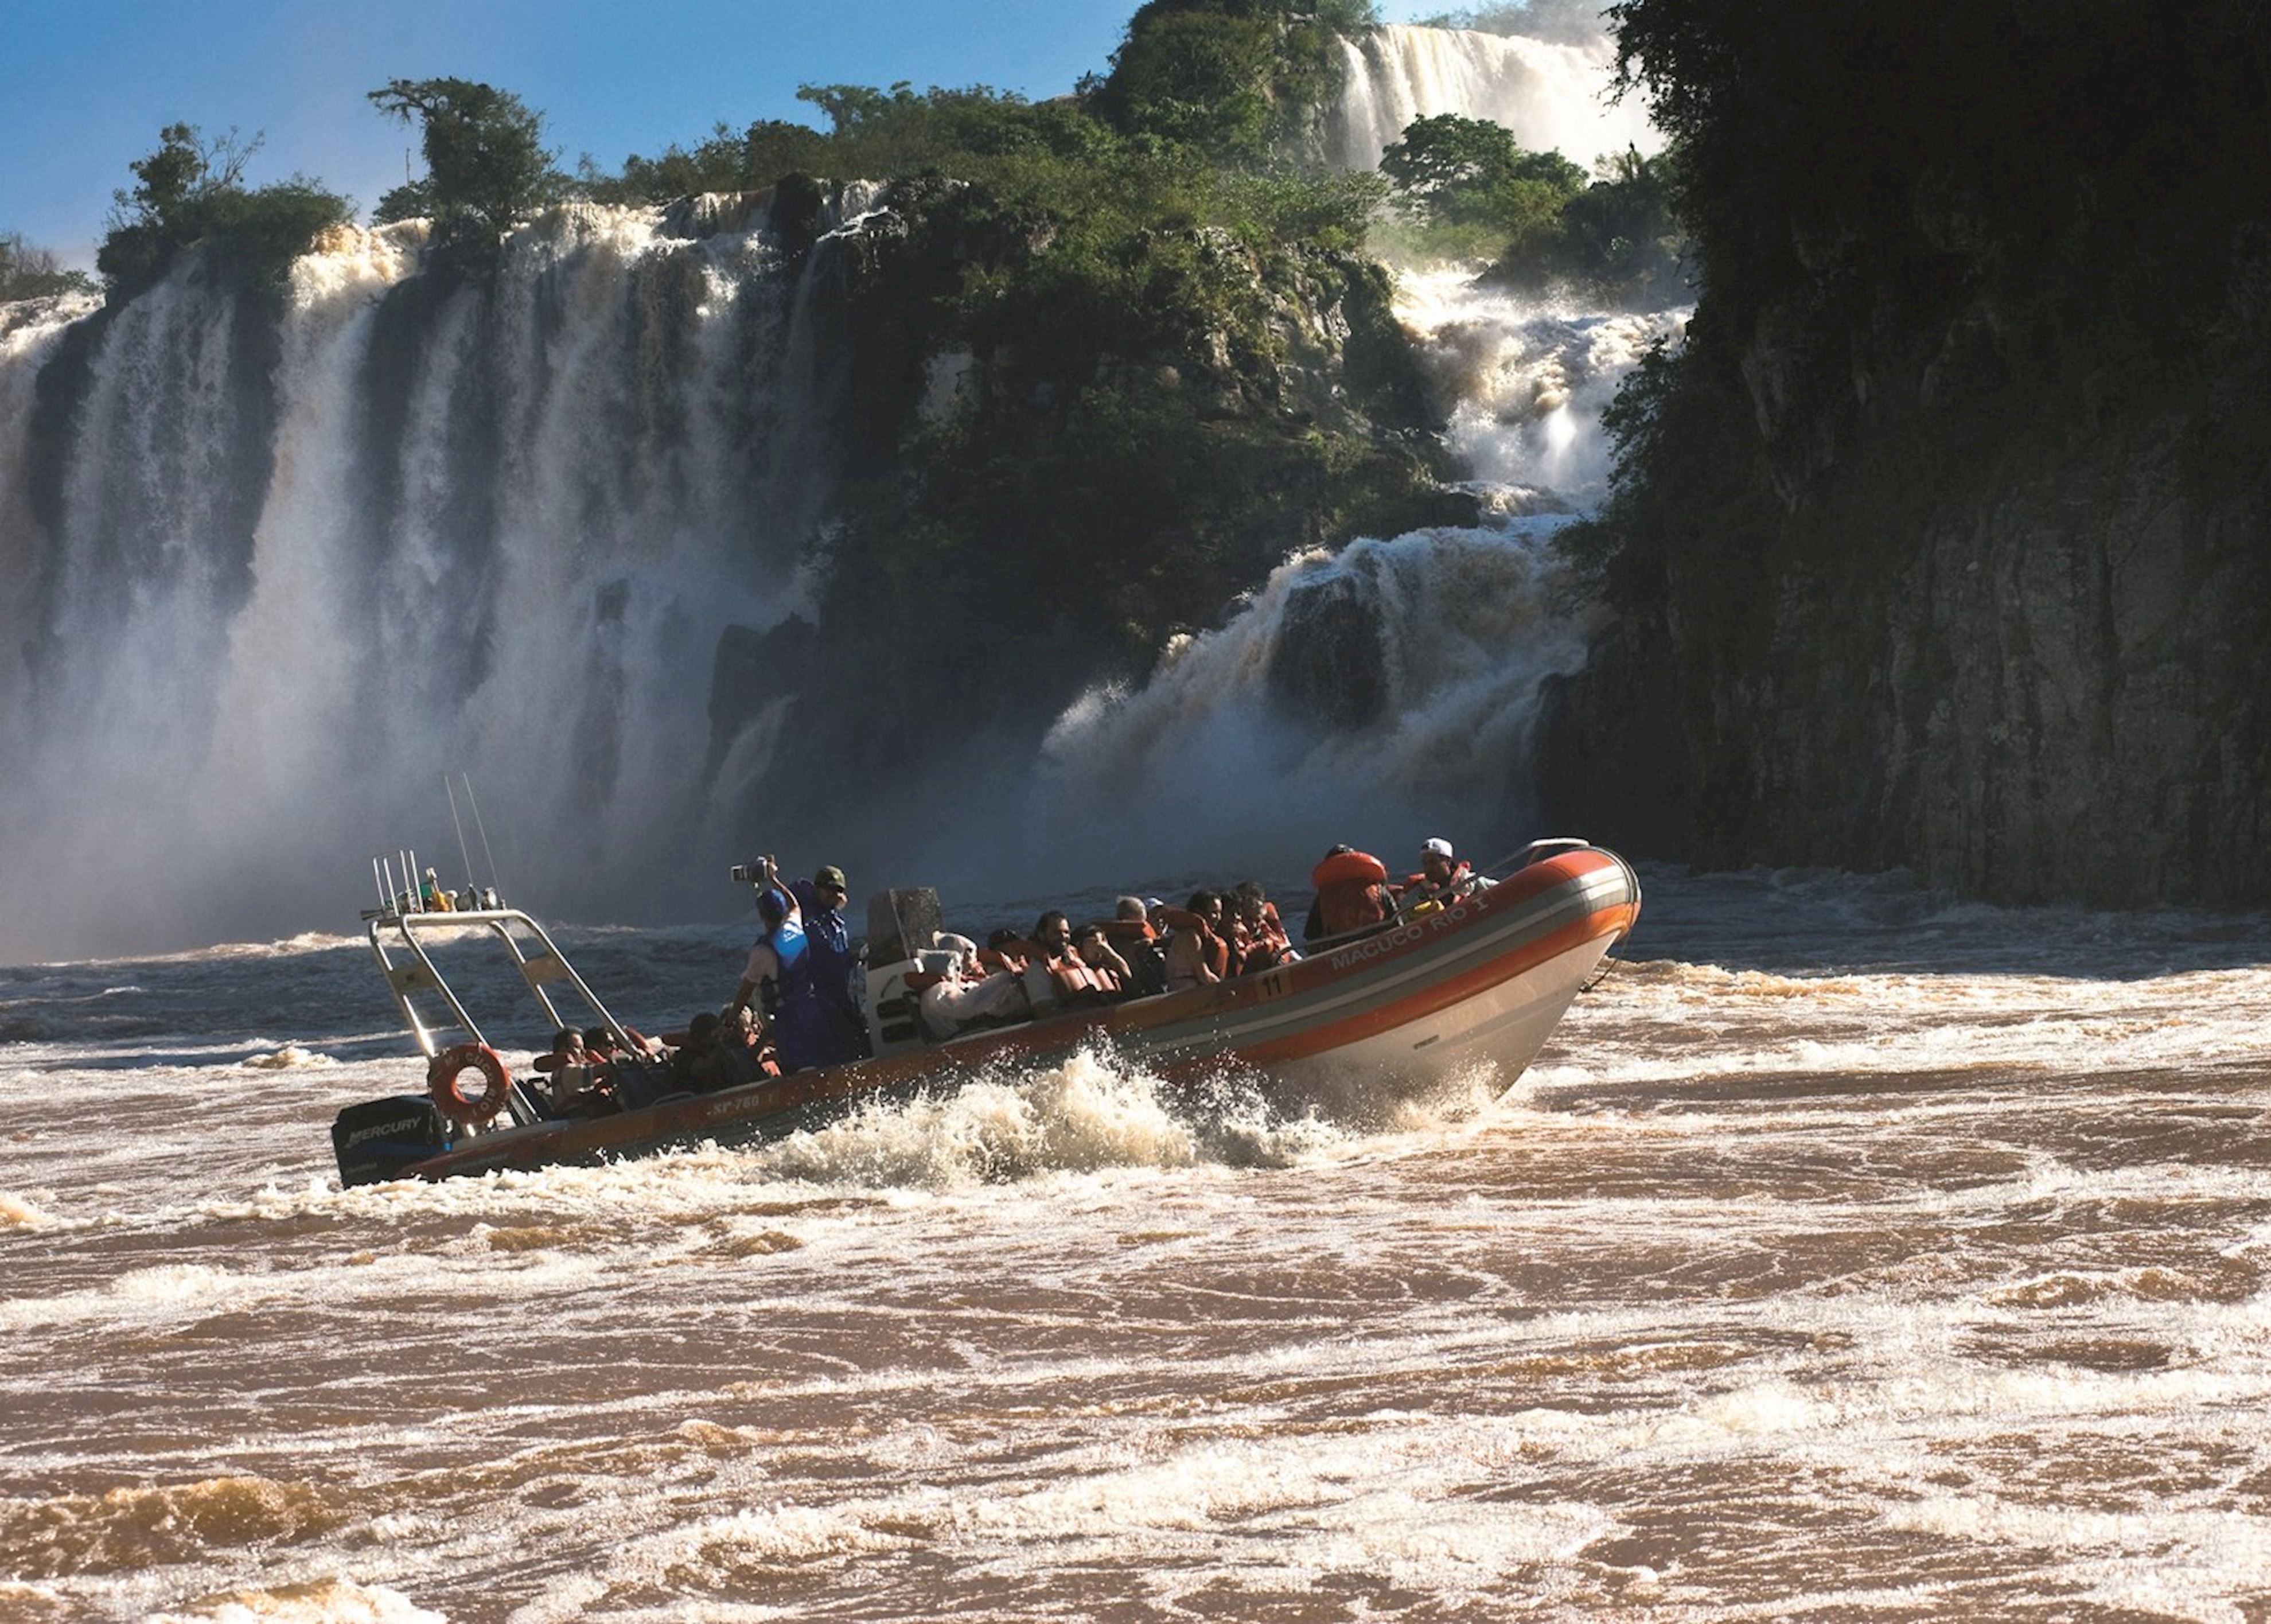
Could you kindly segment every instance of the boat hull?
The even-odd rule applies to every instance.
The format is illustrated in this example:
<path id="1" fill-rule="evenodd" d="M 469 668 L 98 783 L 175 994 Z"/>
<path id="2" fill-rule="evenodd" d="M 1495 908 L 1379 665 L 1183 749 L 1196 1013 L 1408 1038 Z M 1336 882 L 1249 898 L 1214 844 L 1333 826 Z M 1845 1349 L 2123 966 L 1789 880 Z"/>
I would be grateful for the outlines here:
<path id="1" fill-rule="evenodd" d="M 1397 1097 L 1486 1062 L 1496 1066 L 1500 1087 L 1511 1084 L 1549 1039 L 1568 1005 L 1639 916 L 1640 888 L 1628 865 L 1611 853 L 1588 846 L 1541 860 L 1478 895 L 1260 974 L 956 1039 L 947 1043 L 700 1096 L 682 1097 L 597 1120 L 536 1124 L 475 1135 L 403 1171 L 427 1179 L 617 1158 L 702 1141 L 731 1144 L 776 1136 L 819 1121 L 856 1101 L 903 1097 L 1001 1068 L 1053 1064 L 1084 1049 L 1105 1047 L 1177 1084 L 1247 1068 L 1269 1078 L 1274 1093 L 1343 1101 Z"/>

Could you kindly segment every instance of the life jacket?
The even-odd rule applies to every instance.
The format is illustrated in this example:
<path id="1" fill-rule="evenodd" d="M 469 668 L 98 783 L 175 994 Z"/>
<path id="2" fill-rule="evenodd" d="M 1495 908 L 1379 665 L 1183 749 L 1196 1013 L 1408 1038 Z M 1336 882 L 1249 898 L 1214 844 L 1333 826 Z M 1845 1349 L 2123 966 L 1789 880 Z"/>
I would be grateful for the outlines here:
<path id="1" fill-rule="evenodd" d="M 1090 965 L 1069 950 L 1063 957 L 1046 960 L 1047 972 L 1055 991 L 1061 999 L 1090 1001 L 1115 995 L 1121 990 L 1117 976 L 1108 970 Z"/>
<path id="2" fill-rule="evenodd" d="M 1039 948 L 1031 942 L 1021 938 L 1006 941 L 1000 949 L 987 947 L 979 949 L 976 957 L 980 966 L 991 972 L 996 971 L 1022 975 L 1029 964 L 1039 955 Z"/>
<path id="3" fill-rule="evenodd" d="M 1243 974 L 1276 966 L 1292 946 L 1274 902 L 1265 902 L 1258 926 L 1250 927 L 1241 919 L 1236 920 L 1238 972 Z"/>
<path id="4" fill-rule="evenodd" d="M 1389 875 L 1382 862 L 1367 853 L 1351 851 L 1330 855 L 1314 868 L 1311 878 L 1318 897 L 1314 916 L 1322 935 L 1335 935 L 1380 922 L 1389 917 L 1389 903 L 1383 889 Z"/>
<path id="5" fill-rule="evenodd" d="M 805 939 L 812 957 L 812 974 L 815 984 L 823 995 L 847 1005 L 851 1002 L 850 979 L 855 958 L 851 943 L 847 924 L 840 912 L 830 908 L 804 915 Z"/>
<path id="6" fill-rule="evenodd" d="M 763 1008 L 768 1017 L 777 1016 L 786 1004 L 810 995 L 813 989 L 812 962 L 808 939 L 798 919 L 783 920 L 765 938 L 775 956 L 778 974 L 762 982 L 759 989 Z"/>
<path id="7" fill-rule="evenodd" d="M 1199 915 L 1187 909 L 1168 907 L 1156 910 L 1156 916 L 1167 924 L 1173 933 L 1192 932 L 1196 934 L 1203 959 L 1219 979 L 1231 973 L 1232 956 L 1230 943 Z"/>
<path id="8" fill-rule="evenodd" d="M 1452 872 L 1440 885 L 1430 881 L 1424 871 L 1409 875 L 1397 889 L 1399 898 L 1418 904 L 1447 904 L 1466 895 L 1472 886 L 1476 876 L 1471 864 L 1462 859 L 1456 861 Z"/>

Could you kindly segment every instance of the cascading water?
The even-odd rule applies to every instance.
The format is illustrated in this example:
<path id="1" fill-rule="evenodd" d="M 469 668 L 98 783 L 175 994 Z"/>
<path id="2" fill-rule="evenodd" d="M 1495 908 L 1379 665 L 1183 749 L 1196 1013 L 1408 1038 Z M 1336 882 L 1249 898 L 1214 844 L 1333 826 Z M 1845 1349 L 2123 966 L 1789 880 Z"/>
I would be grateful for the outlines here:
<path id="1" fill-rule="evenodd" d="M 1582 166 L 1632 145 L 1649 152 L 1661 145 L 1636 101 L 1610 106 L 1604 101 L 1614 53 L 1605 35 L 1588 43 L 1551 42 L 1525 37 L 1411 26 L 1386 26 L 1343 44 L 1347 76 L 1343 98 L 1328 125 L 1331 153 L 1344 168 L 1370 168 L 1416 118 L 1456 114 L 1500 123 L 1527 150 L 1558 150 Z"/>
<path id="2" fill-rule="evenodd" d="M 707 911 L 785 718 L 778 697 L 712 711 L 728 645 L 761 667 L 768 653 L 747 639 L 805 603 L 801 564 L 831 491 L 830 244 L 789 262 L 764 225 L 716 203 L 665 212 L 570 207 L 514 237 L 490 290 L 419 274 L 416 227 L 344 233 L 295 266 L 279 315 L 190 264 L 107 317 L 78 300 L 9 309 L 0 332 L 0 630 L 18 664 L 0 699 L 0 960 L 209 942 L 351 918 L 363 854 L 413 840 L 454 880 L 443 778 L 472 774 L 508 888 L 573 918 L 655 919 Z M 1481 844 L 1522 823 L 1521 751 L 1538 679 L 1582 657 L 1576 627 L 1557 616 L 1544 534 L 1599 496 L 1598 410 L 1642 345 L 1677 322 L 1523 306 L 1438 272 L 1404 277 L 1401 308 L 1455 407 L 1450 430 L 1498 521 L 1292 558 L 1228 625 L 1180 650 L 1141 693 L 1090 695 L 1057 725 L 1023 801 L 1031 823 L 1011 874 L 987 875 L 949 828 L 905 844 L 960 889 L 1097 883 L 1113 872 L 1299 871 L 1326 833 L 1393 844 L 1424 823 Z M 1646 138 L 1635 113 L 1603 107 L 1603 49 L 1392 27 L 1354 45 L 1338 138 L 1364 164 L 1415 115 L 1455 110 L 1505 121 L 1523 144 L 1586 158 Z M 821 227 L 854 234 L 873 196 L 847 188 Z M 1370 822 L 1346 824 L 1352 784 Z"/>
<path id="3" fill-rule="evenodd" d="M 272 932 L 279 920 L 352 918 L 359 855 L 448 829 L 443 775 L 471 773 L 508 875 L 567 912 L 633 919 L 689 910 L 713 750 L 750 775 L 752 741 L 713 739 L 708 711 L 715 651 L 728 625 L 770 626 L 803 600 L 799 560 L 827 497 L 828 376 L 813 328 L 826 245 L 790 274 L 761 220 L 696 236 L 666 229 L 658 212 L 571 208 L 513 239 L 493 291 L 414 277 L 415 227 L 346 234 L 296 264 L 279 320 L 186 265 L 96 332 L 76 374 L 61 361 L 70 307 L 8 333 L 0 355 L 0 436 L 13 569 L 4 630 L 29 668 L 0 698 L 0 811 L 11 832 L 0 873 L 0 958 Z M 68 412 L 41 399 L 43 363 L 79 391 Z M 427 852 L 450 875 L 462 870 L 455 852 Z"/>
<path id="4" fill-rule="evenodd" d="M 1485 859 L 1533 835 L 1526 759 L 1540 680 L 1583 664 L 1587 624 L 1549 546 L 1552 534 L 1605 495 L 1609 457 L 1599 419 L 1622 379 L 1657 339 L 1677 339 L 1686 312 L 1590 312 L 1557 299 L 1518 298 L 1477 283 L 1471 267 L 1400 272 L 1396 309 L 1449 408 L 1447 441 L 1467 466 L 1487 520 L 1478 528 L 1432 530 L 1292 556 L 1223 628 L 1177 644 L 1141 690 L 1092 690 L 1061 718 L 1046 745 L 1020 860 L 1039 850 L 1064 854 L 1066 884 L 1112 870 L 1141 876 L 1300 876 L 1328 844 L 1346 839 L 1400 854 L 1429 833 L 1453 836 Z M 1523 145 L 1576 157 L 1660 145 L 1635 110 L 1605 106 L 1609 48 L 1420 27 L 1386 27 L 1347 47 L 1350 79 L 1334 127 L 1345 160 L 1368 168 L 1411 119 L 1450 111 L 1507 124 Z"/>

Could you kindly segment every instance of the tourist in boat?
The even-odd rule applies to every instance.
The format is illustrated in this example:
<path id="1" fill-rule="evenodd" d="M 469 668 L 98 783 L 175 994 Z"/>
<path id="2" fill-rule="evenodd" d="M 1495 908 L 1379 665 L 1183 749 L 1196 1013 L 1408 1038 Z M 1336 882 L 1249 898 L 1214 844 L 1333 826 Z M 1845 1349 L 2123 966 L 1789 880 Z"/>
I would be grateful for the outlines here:
<path id="1" fill-rule="evenodd" d="M 1090 969 L 1110 979 L 1111 985 L 1107 991 L 1113 996 L 1126 996 L 1134 987 L 1134 974 L 1130 963 L 1113 947 L 1103 923 L 1084 924 L 1074 932 L 1074 951 Z"/>
<path id="2" fill-rule="evenodd" d="M 719 1085 L 716 1054 L 720 1018 L 717 1012 L 706 1010 L 696 1013 L 689 1021 L 680 1042 L 671 1053 L 670 1062 L 673 1081 L 679 1089 L 696 1093 L 708 1092 Z"/>
<path id="3" fill-rule="evenodd" d="M 1268 899 L 1264 887 L 1255 879 L 1240 882 L 1233 890 L 1225 929 L 1229 938 L 1234 974 L 1249 974 L 1298 959 L 1274 903 Z"/>
<path id="4" fill-rule="evenodd" d="M 1168 991 L 1173 991 L 1220 981 L 1230 970 L 1229 944 L 1221 933 L 1222 901 L 1215 892 L 1203 890 L 1193 893 L 1185 910 L 1160 909 L 1170 927 L 1165 947 L 1165 965 Z"/>
<path id="5" fill-rule="evenodd" d="M 1127 989 L 1131 996 L 1146 996 L 1165 990 L 1166 980 L 1164 950 L 1158 933 L 1148 916 L 1150 911 L 1144 899 L 1132 895 L 1118 898 L 1113 918 L 1100 926 L 1110 947 L 1126 965 Z"/>
<path id="6" fill-rule="evenodd" d="M 1456 858 L 1451 843 L 1439 837 L 1427 839 L 1421 847 L 1421 872 L 1409 875 L 1397 891 L 1399 905 L 1406 912 L 1431 904 L 1441 906 L 1490 888 L 1493 883 L 1474 872 L 1471 864 Z"/>
<path id="7" fill-rule="evenodd" d="M 428 866 L 424 871 L 421 899 L 424 910 L 429 912 L 446 912 L 454 911 L 453 900 L 450 893 L 440 884 L 436 869 Z"/>
<path id="8" fill-rule="evenodd" d="M 981 962 L 981 951 L 973 941 L 950 933 L 941 933 L 936 946 L 953 954 L 952 962 L 939 981 L 920 993 L 918 1007 L 927 1029 L 934 1038 L 947 1039 L 975 1024 L 1002 1024 L 1031 1018 L 1031 1011 L 1019 972 L 1002 968 L 989 969 Z"/>
<path id="9" fill-rule="evenodd" d="M 1305 940 L 1314 941 L 1363 928 L 1390 918 L 1394 905 L 1388 888 L 1388 870 L 1377 858 L 1344 845 L 1336 845 L 1311 873 L 1316 896 L 1305 926 Z"/>
<path id="10" fill-rule="evenodd" d="M 1074 933 L 1068 919 L 1061 911 L 1051 910 L 1039 916 L 1031 939 L 1037 950 L 1025 968 L 1024 985 L 1036 1017 L 1042 1017 L 1064 1009 L 1100 1002 L 1120 993 L 1121 983 L 1108 972 L 1093 967 L 1076 950 Z"/>
<path id="11" fill-rule="evenodd" d="M 779 883 L 776 862 L 769 856 L 762 860 L 757 908 L 764 930 L 752 949 L 742 978 L 726 1010 L 727 1018 L 737 1020 L 756 996 L 762 1005 L 765 1025 L 784 1072 L 800 1071 L 830 1063 L 833 1020 L 813 985 L 810 950 L 794 897 Z"/>
<path id="12" fill-rule="evenodd" d="M 614 1099 L 601 1066 L 595 1063 L 581 1033 L 572 1027 L 564 1027 L 556 1032 L 550 1054 L 540 1062 L 548 1075 L 552 1114 L 561 1117 L 581 1117 L 605 1114 L 614 1109 Z"/>
<path id="13" fill-rule="evenodd" d="M 849 895 L 844 870 L 830 864 L 819 867 L 810 881 L 797 881 L 790 887 L 800 905 L 810 960 L 813 987 L 830 1018 L 824 1037 L 824 1065 L 866 1057 L 870 1051 L 864 1016 L 851 987 L 856 961 L 847 921 L 842 911 Z"/>

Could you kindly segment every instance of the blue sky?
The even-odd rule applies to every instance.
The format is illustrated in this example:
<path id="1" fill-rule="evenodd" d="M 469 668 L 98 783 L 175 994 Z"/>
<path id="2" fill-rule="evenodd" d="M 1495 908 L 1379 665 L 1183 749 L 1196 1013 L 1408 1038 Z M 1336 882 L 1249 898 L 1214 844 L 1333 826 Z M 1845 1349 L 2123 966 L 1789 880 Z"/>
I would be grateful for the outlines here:
<path id="1" fill-rule="evenodd" d="M 719 119 L 739 127 L 761 117 L 812 119 L 793 93 L 800 83 L 988 85 L 1039 98 L 1067 92 L 1082 72 L 1103 69 L 1139 0 L 230 0 L 227 4 L 181 0 L 0 0 L 0 228 L 89 266 L 115 190 L 131 183 L 128 162 L 154 149 L 160 127 L 174 121 L 266 138 L 246 177 L 256 185 L 300 171 L 369 207 L 404 175 L 415 135 L 370 108 L 362 93 L 392 78 L 460 77 L 497 84 L 539 108 L 567 167 L 586 152 L 604 167 L 701 138 Z M 1404 21 L 1446 9 L 1441 4 L 1383 0 L 1382 16 Z"/>

